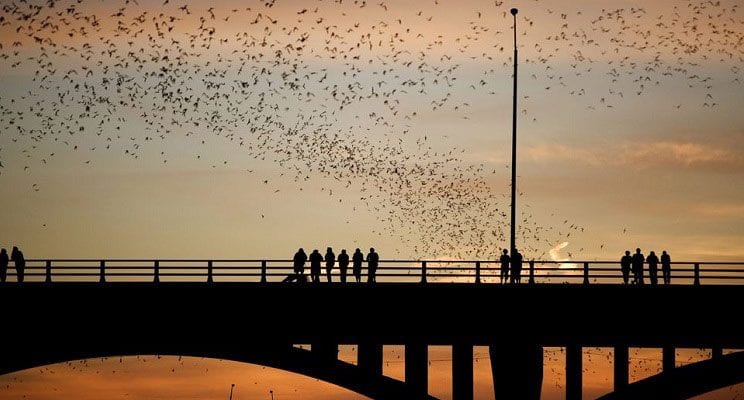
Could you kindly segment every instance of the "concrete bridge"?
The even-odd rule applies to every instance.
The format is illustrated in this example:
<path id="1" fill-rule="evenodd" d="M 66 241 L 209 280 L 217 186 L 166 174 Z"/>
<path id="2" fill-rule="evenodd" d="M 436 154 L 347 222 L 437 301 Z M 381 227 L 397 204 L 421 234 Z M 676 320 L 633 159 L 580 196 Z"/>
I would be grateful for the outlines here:
<path id="1" fill-rule="evenodd" d="M 722 356 L 720 348 L 744 348 L 744 330 L 736 317 L 744 290 L 736 285 L 691 285 L 647 286 L 560 284 L 509 285 L 460 283 L 294 284 L 271 282 L 42 282 L 0 284 L 0 299 L 5 305 L 3 331 L 12 333 L 13 346 L 0 348 L 0 374 L 48 364 L 92 357 L 154 354 L 211 357 L 266 365 L 322 379 L 376 399 L 427 398 L 427 345 L 451 345 L 453 350 L 453 397 L 458 400 L 473 398 L 473 345 L 490 345 L 496 399 L 536 399 L 540 397 L 544 346 L 566 347 L 566 399 L 581 399 L 582 377 L 582 347 L 614 347 L 614 392 L 605 398 L 685 398 L 744 380 L 744 356 L 738 353 Z M 664 348 L 663 374 L 628 385 L 628 347 Z M 382 376 L 382 345 L 405 344 L 405 382 Z M 674 348 L 713 348 L 715 358 L 695 365 L 674 368 Z M 339 344 L 358 344 L 357 366 L 336 359 Z M 291 347 L 298 343 L 311 343 L 311 351 Z M 514 310 L 505 319 L 504 309 Z"/>

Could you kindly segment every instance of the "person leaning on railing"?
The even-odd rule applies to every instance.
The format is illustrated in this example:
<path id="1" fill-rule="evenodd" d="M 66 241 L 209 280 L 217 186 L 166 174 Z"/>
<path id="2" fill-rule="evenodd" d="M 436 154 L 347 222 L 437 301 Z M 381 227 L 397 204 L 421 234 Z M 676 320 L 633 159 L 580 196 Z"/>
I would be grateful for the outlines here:
<path id="1" fill-rule="evenodd" d="M 521 283 L 521 273 L 523 266 L 523 257 L 521 253 L 515 248 L 513 253 L 511 257 L 511 283 L 516 284 Z"/>
<path id="2" fill-rule="evenodd" d="M 507 249 L 503 249 L 503 253 L 500 257 L 500 281 L 502 285 L 508 283 L 509 275 L 510 257 Z"/>
<path id="3" fill-rule="evenodd" d="M 8 265 L 9 265 L 9 257 L 5 248 L 0 249 L 0 283 L 4 283 L 6 281 Z"/>
<path id="4" fill-rule="evenodd" d="M 12 250 L 10 259 L 14 261 L 16 270 L 17 281 L 20 283 L 24 281 L 25 259 L 23 253 L 19 250 L 17 246 L 14 246 Z"/>
<path id="5" fill-rule="evenodd" d="M 644 255 L 641 253 L 641 249 L 637 248 L 635 253 L 632 257 L 632 268 L 634 276 L 634 283 L 642 286 L 644 282 L 643 277 L 643 267 L 645 259 Z"/>
<path id="6" fill-rule="evenodd" d="M 361 282 L 362 269 L 362 265 L 364 261 L 364 256 L 360 249 L 357 247 L 352 257 L 353 269 L 353 274 L 357 283 Z"/>
<path id="7" fill-rule="evenodd" d="M 321 264 L 323 260 L 323 256 L 319 252 L 317 249 L 314 249 L 309 258 L 311 265 L 311 275 L 313 283 L 319 283 L 320 281 Z"/>
<path id="8" fill-rule="evenodd" d="M 671 263 L 670 256 L 665 249 L 662 253 L 661 260 L 663 279 L 663 284 L 670 284 L 671 280 Z"/>
<path id="9" fill-rule="evenodd" d="M 374 248 L 370 248 L 370 252 L 367 256 L 368 268 L 368 283 L 372 283 L 376 282 L 376 271 L 378 267 L 379 263 L 379 255 L 376 253 Z"/>
<path id="10" fill-rule="evenodd" d="M 620 260 L 622 276 L 624 284 L 628 285 L 632 261 L 632 259 L 630 251 L 626 250 L 624 255 Z"/>
<path id="11" fill-rule="evenodd" d="M 646 259 L 647 265 L 648 263 L 650 281 L 652 285 L 657 285 L 657 279 L 658 267 L 659 260 L 654 251 L 650 251 L 650 252 Z"/>

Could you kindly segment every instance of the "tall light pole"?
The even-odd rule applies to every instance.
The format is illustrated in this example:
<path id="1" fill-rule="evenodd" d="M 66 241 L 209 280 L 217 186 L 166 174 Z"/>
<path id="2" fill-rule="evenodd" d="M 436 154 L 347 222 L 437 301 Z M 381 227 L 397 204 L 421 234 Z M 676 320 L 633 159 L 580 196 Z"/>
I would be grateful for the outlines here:
<path id="1" fill-rule="evenodd" d="M 511 8 L 510 11 L 514 18 L 514 61 L 513 84 L 513 121 L 512 144 L 511 202 L 511 215 L 510 238 L 510 255 L 513 257 L 516 253 L 516 171 L 516 159 L 517 137 L 517 67 L 518 63 L 517 36 L 517 31 L 516 27 L 517 23 L 516 16 L 518 12 L 517 8 Z"/>

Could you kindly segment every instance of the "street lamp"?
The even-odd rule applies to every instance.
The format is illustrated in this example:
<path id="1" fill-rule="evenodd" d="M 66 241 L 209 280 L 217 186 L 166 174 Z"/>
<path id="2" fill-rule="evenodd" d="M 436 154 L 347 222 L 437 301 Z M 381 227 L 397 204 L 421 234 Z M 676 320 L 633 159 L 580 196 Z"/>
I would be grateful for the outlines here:
<path id="1" fill-rule="evenodd" d="M 518 8 L 511 8 L 510 12 L 513 15 L 514 21 L 513 27 L 514 31 L 514 61 L 513 84 L 513 120 L 512 143 L 512 158 L 511 191 L 511 215 L 510 238 L 510 254 L 512 258 L 516 253 L 516 239 L 515 235 L 516 229 L 516 158 L 517 136 L 517 61 L 518 57 L 517 42 L 516 16 L 518 12 Z"/>

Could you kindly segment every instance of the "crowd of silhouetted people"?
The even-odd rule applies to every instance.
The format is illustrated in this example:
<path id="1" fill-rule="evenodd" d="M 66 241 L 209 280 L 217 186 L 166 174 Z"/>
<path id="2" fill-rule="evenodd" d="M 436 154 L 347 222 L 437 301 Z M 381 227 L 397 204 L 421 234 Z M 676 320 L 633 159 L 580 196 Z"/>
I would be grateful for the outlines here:
<path id="1" fill-rule="evenodd" d="M 370 248 L 366 258 L 360 249 L 356 248 L 354 254 L 350 256 L 345 249 L 342 249 L 340 254 L 336 255 L 331 247 L 328 247 L 324 256 L 316 249 L 308 256 L 302 247 L 297 251 L 293 258 L 294 273 L 286 278 L 285 282 L 291 281 L 306 282 L 308 277 L 305 274 L 305 265 L 309 260 L 310 264 L 310 277 L 313 283 L 320 282 L 321 268 L 323 263 L 325 263 L 325 268 L 326 278 L 328 282 L 332 282 L 332 273 L 338 262 L 339 277 L 342 283 L 346 283 L 350 262 L 352 267 L 351 272 L 357 283 L 362 282 L 362 268 L 365 261 L 367 262 L 367 282 L 372 283 L 376 281 L 376 272 L 379 265 L 379 257 L 374 248 Z"/>
<path id="2" fill-rule="evenodd" d="M 500 261 L 500 284 L 510 283 L 515 284 L 521 283 L 521 276 L 523 264 L 523 255 L 516 249 L 510 257 L 508 249 L 504 249 L 499 261 Z"/>
<path id="3" fill-rule="evenodd" d="M 22 283 L 24 279 L 25 259 L 22 251 L 18 249 L 18 247 L 14 246 L 9 257 L 6 249 L 2 248 L 0 251 L 0 283 L 6 282 L 9 262 L 13 261 L 15 266 L 17 281 Z"/>
<path id="4" fill-rule="evenodd" d="M 293 272 L 283 281 L 288 282 L 294 281 L 303 282 L 308 282 L 308 277 L 305 273 L 305 264 L 310 261 L 310 270 L 309 279 L 316 283 L 321 281 L 321 271 L 324 263 L 327 282 L 332 282 L 333 269 L 338 268 L 340 282 L 345 283 L 351 266 L 351 273 L 357 283 L 362 282 L 363 264 L 367 262 L 367 282 L 371 283 L 376 281 L 376 275 L 380 259 L 374 248 L 370 248 L 369 253 L 365 256 L 359 248 L 350 256 L 344 248 L 337 256 L 331 247 L 328 247 L 324 256 L 316 249 L 308 256 L 301 247 L 293 257 Z M 631 251 L 626 251 L 620 262 L 622 277 L 624 284 L 644 285 L 644 264 L 648 265 L 648 275 L 651 285 L 658 285 L 658 279 L 659 263 L 661 267 L 663 284 L 671 284 L 671 258 L 665 249 L 659 258 L 652 250 L 647 257 L 642 254 L 641 249 L 637 248 L 635 254 L 631 255 Z M 515 284 L 521 283 L 521 277 L 523 266 L 523 256 L 516 248 L 512 256 L 505 248 L 500 258 L 500 284 L 510 283 Z M 10 260 L 14 262 L 17 282 L 24 282 L 25 259 L 23 253 L 18 247 L 14 246 L 9 256 L 5 248 L 0 249 L 0 283 L 6 282 Z"/>
<path id="5" fill-rule="evenodd" d="M 648 265 L 648 274 L 651 285 L 658 285 L 658 268 L 660 263 L 661 265 L 663 284 L 671 284 L 671 259 L 667 251 L 663 251 L 660 259 L 652 250 L 646 258 L 641 252 L 641 248 L 637 248 L 635 254 L 631 255 L 630 251 L 626 251 L 620 262 L 623 279 L 624 284 L 629 284 L 644 285 L 644 263 Z M 633 275 L 632 282 L 630 278 L 631 271 Z"/>

